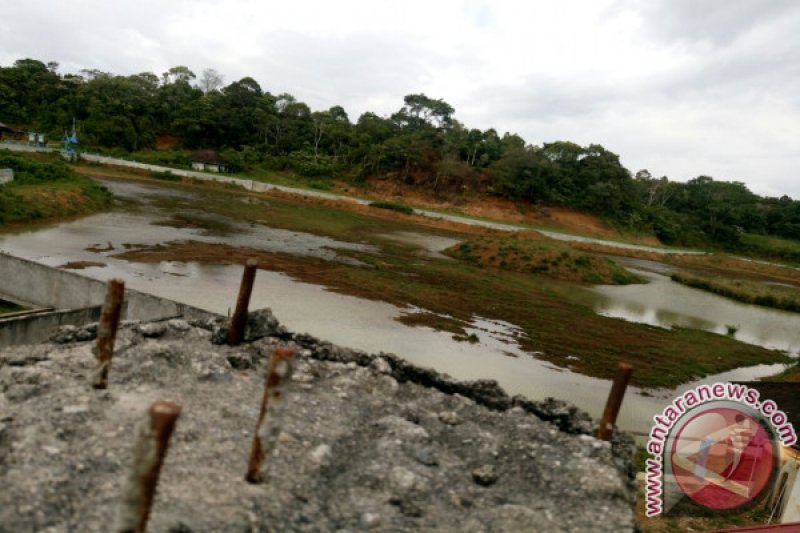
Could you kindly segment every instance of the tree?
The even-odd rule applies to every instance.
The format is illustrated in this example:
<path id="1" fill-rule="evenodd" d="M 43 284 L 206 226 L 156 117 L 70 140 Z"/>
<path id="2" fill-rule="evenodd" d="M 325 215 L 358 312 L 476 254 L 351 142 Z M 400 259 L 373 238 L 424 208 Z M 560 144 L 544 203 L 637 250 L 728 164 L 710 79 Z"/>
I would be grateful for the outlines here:
<path id="1" fill-rule="evenodd" d="M 319 156 L 321 146 L 325 146 L 333 153 L 332 155 L 337 156 L 348 139 L 351 128 L 347 114 L 341 106 L 335 106 L 326 111 L 310 113 L 313 125 L 313 144 L 314 160 L 316 161 Z"/>
<path id="2" fill-rule="evenodd" d="M 452 114 L 455 112 L 454 108 L 441 99 L 434 99 L 427 97 L 424 93 L 418 94 L 411 94 L 404 97 L 404 107 L 397 113 L 393 117 L 398 123 L 405 127 L 416 128 L 427 126 L 432 126 L 438 128 L 443 128 L 451 125 Z"/>
<path id="3" fill-rule="evenodd" d="M 199 89 L 206 95 L 210 92 L 219 90 L 223 85 L 224 80 L 222 75 L 212 68 L 204 69 L 198 82 Z"/>
<path id="4" fill-rule="evenodd" d="M 187 82 L 187 83 L 196 78 L 195 74 L 186 66 L 179 65 L 172 67 L 166 72 L 162 74 L 163 85 L 178 82 Z"/>

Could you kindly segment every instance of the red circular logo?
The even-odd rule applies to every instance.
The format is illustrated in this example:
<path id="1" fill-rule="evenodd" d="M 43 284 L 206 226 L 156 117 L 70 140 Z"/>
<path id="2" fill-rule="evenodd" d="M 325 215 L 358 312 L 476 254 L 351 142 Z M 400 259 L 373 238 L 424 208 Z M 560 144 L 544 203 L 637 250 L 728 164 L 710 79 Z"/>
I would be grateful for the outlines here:
<path id="1" fill-rule="evenodd" d="M 774 465 L 773 444 L 764 428 L 752 417 L 738 409 L 729 407 L 717 407 L 703 410 L 687 421 L 676 434 L 670 451 L 673 476 L 683 492 L 698 504 L 714 509 L 734 509 L 751 501 L 759 495 L 771 478 Z"/>

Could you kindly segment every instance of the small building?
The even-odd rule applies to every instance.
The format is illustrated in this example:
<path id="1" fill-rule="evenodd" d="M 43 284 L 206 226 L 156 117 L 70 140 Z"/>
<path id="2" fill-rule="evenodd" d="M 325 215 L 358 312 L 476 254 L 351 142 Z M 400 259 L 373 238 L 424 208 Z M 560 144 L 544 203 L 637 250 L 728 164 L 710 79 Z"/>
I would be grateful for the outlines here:
<path id="1" fill-rule="evenodd" d="M 46 147 L 46 136 L 44 133 L 31 131 L 28 134 L 28 144 L 32 146 L 42 147 Z"/>
<path id="2" fill-rule="evenodd" d="M 19 141 L 23 140 L 25 135 L 24 131 L 14 128 L 4 123 L 0 122 L 0 141 Z"/>
<path id="3" fill-rule="evenodd" d="M 0 169 L 0 186 L 11 182 L 14 178 L 14 173 L 13 169 Z"/>
<path id="4" fill-rule="evenodd" d="M 193 170 L 215 172 L 228 172 L 228 166 L 217 151 L 211 150 L 199 150 L 190 155 L 190 159 L 191 165 Z"/>

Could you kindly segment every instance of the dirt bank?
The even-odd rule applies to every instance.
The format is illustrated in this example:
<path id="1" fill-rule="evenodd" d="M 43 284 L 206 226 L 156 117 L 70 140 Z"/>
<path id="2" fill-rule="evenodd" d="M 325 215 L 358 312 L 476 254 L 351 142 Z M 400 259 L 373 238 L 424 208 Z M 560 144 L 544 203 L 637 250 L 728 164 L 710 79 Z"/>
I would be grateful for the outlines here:
<path id="1" fill-rule="evenodd" d="M 156 399 L 172 400 L 184 406 L 164 467 L 150 523 L 150 531 L 293 531 L 375 530 L 508 531 L 632 531 L 631 440 L 619 434 L 613 447 L 589 436 L 594 426 L 588 417 L 563 402 L 531 402 L 520 397 L 510 398 L 493 382 L 460 383 L 387 354 L 373 355 L 340 348 L 307 336 L 287 333 L 267 311 L 251 315 L 249 342 L 237 348 L 215 345 L 210 341 L 224 337 L 223 321 L 129 324 L 121 330 L 107 393 L 90 388 L 94 329 L 66 330 L 53 343 L 0 352 L 0 525 L 8 530 L 108 531 L 131 456 L 132 439 L 148 405 Z M 287 344 L 298 346 L 297 366 L 286 394 L 287 407 L 278 440 L 268 459 L 265 484 L 251 485 L 243 480 L 250 441 L 258 411 L 265 364 L 275 347 Z"/>
<path id="2" fill-rule="evenodd" d="M 551 229 L 584 234 L 602 238 L 618 239 L 624 237 L 640 244 L 661 245 L 656 237 L 644 235 L 624 236 L 597 216 L 562 207 L 537 205 L 526 202 L 518 202 L 494 196 L 484 195 L 454 195 L 450 198 L 437 198 L 428 192 L 406 186 L 397 182 L 388 180 L 370 179 L 367 183 L 365 190 L 370 196 L 385 200 L 400 200 L 417 208 L 454 210 L 469 216 L 509 223 L 524 224 Z M 348 194 L 351 188 L 339 187 L 336 192 Z"/>

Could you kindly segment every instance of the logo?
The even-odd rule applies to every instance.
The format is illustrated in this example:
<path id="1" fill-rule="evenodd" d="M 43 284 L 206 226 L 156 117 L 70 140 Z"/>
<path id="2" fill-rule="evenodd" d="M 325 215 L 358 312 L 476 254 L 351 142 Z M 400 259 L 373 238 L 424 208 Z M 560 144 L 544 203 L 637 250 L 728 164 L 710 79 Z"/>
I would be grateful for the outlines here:
<path id="1" fill-rule="evenodd" d="M 772 400 L 759 401 L 759 391 L 743 385 L 727 383 L 718 383 L 711 385 L 703 385 L 683 393 L 654 418 L 655 423 L 650 433 L 646 451 L 652 456 L 646 461 L 646 516 L 653 517 L 664 511 L 665 492 L 673 495 L 673 504 L 684 496 L 707 508 L 719 510 L 729 510 L 743 506 L 757 498 L 767 487 L 778 467 L 778 442 L 787 447 L 797 442 L 797 437 L 785 414 Z"/>

